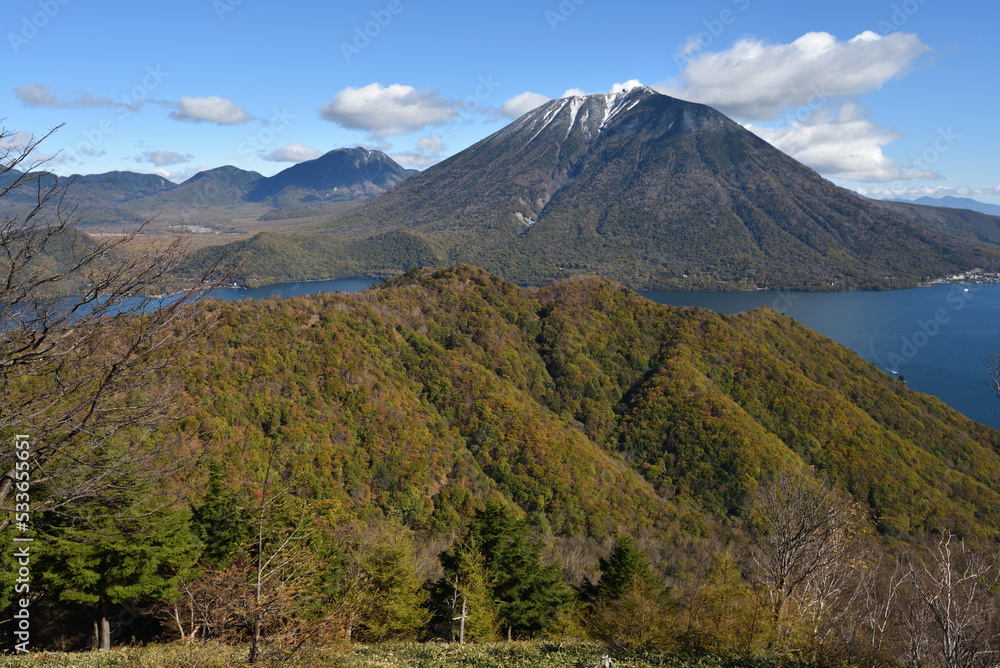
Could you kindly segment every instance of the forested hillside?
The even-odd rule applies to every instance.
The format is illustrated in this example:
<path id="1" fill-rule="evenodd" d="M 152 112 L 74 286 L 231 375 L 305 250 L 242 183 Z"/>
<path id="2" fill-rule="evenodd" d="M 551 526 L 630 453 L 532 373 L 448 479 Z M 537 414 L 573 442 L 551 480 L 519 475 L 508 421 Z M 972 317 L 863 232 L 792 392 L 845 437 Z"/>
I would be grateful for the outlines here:
<path id="1" fill-rule="evenodd" d="M 296 484 L 308 495 L 341 497 L 357 506 L 401 511 L 414 529 L 447 533 L 490 495 L 517 505 L 547 531 L 602 538 L 612 532 L 645 526 L 676 529 L 680 516 L 741 516 L 749 492 L 781 471 L 804 471 L 812 466 L 865 504 L 883 533 L 914 534 L 943 527 L 983 534 L 997 529 L 1000 506 L 1000 435 L 967 419 L 932 397 L 914 392 L 845 349 L 767 308 L 735 316 L 657 305 L 603 279 L 578 279 L 541 289 L 522 289 L 473 267 L 435 271 L 421 270 L 358 295 L 333 295 L 249 304 L 215 303 L 224 316 L 202 350 L 192 353 L 186 389 L 202 412 L 184 426 L 220 450 L 228 467 L 243 467 L 279 442 L 293 457 Z"/>

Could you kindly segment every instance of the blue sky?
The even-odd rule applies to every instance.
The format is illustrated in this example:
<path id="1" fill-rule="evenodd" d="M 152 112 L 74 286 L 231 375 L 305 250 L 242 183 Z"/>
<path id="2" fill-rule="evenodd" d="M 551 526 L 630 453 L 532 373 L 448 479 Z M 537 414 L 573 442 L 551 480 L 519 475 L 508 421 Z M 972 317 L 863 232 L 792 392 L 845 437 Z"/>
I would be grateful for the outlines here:
<path id="1" fill-rule="evenodd" d="M 1000 204 L 1000 184 L 997 74 L 1000 57 L 994 34 L 1000 19 L 998 3 L 932 0 L 793 2 L 786 0 L 714 0 L 707 2 L 608 2 L 604 0 L 510 0 L 504 3 L 403 0 L 340 2 L 237 0 L 175 0 L 169 3 L 125 3 L 102 0 L 7 0 L 0 11 L 3 127 L 36 136 L 63 122 L 65 126 L 42 145 L 57 173 L 97 173 L 116 169 L 160 173 L 178 182 L 202 169 L 229 164 L 270 174 L 334 148 L 360 145 L 382 149 L 407 166 L 424 168 L 475 143 L 541 101 L 571 93 L 607 93 L 614 85 L 637 81 L 682 98 L 713 105 L 837 183 L 876 196 L 965 195 Z"/>

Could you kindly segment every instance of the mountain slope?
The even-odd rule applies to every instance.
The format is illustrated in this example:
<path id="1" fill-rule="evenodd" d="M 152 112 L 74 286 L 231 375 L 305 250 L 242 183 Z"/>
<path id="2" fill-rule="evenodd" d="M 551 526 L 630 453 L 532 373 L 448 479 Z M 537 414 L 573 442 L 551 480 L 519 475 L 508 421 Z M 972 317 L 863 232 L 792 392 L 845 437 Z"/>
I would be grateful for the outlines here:
<path id="1" fill-rule="evenodd" d="M 191 439 L 214 442 L 235 471 L 280 443 L 301 493 L 341 499 L 359 512 L 399 513 L 418 529 L 449 534 L 488 496 L 520 506 L 536 525 L 557 534 L 602 538 L 617 529 L 666 537 L 710 533 L 714 518 L 743 515 L 749 492 L 781 471 L 812 476 L 811 467 L 853 495 L 884 534 L 904 536 L 945 528 L 983 535 L 1000 527 L 1000 433 L 965 418 L 935 398 L 912 391 L 841 346 L 767 308 L 733 316 L 657 305 L 607 280 L 591 278 L 560 282 L 543 289 L 525 289 L 468 266 L 438 271 L 420 270 L 366 292 L 216 306 L 223 319 L 191 352 L 187 391 L 201 408 L 199 418 L 178 426 Z"/>
<path id="2" fill-rule="evenodd" d="M 65 196 L 62 201 L 62 212 L 64 216 L 73 211 L 72 219 L 81 226 L 123 226 L 133 228 L 145 219 L 130 208 L 133 202 L 140 202 L 175 188 L 175 184 L 157 175 L 122 171 L 114 171 L 102 174 L 60 177 L 48 172 L 34 172 L 33 181 L 6 193 L 0 201 L 0 213 L 9 216 L 24 216 L 37 205 L 39 185 L 44 191 L 57 185 L 66 187 Z M 0 177 L 0 188 L 6 187 L 14 182 L 21 172 L 13 170 Z M 47 215 L 56 215 L 57 204 L 51 200 L 47 206 Z"/>
<path id="3" fill-rule="evenodd" d="M 176 188 L 176 184 L 156 174 L 147 174 L 124 171 L 113 171 L 107 173 L 92 175 L 75 175 L 69 178 L 75 180 L 67 195 L 73 199 L 88 202 L 101 202 L 107 204 L 119 204 L 158 194 Z"/>

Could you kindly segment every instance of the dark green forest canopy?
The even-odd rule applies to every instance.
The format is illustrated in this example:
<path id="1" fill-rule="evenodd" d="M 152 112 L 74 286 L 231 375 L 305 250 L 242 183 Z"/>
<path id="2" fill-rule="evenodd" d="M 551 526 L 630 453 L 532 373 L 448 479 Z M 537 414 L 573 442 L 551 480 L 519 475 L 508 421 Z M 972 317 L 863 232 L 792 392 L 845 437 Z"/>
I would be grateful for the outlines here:
<path id="1" fill-rule="evenodd" d="M 417 270 L 365 292 L 239 303 L 209 302 L 207 308 L 222 311 L 219 325 L 187 354 L 186 391 L 196 414 L 174 428 L 197 449 L 208 443 L 233 474 L 259 461 L 277 443 L 289 454 L 291 482 L 301 496 L 337 499 L 362 514 L 384 511 L 429 534 L 453 534 L 488 499 L 520 508 L 530 523 L 544 533 L 605 538 L 617 531 L 657 535 L 662 540 L 710 534 L 715 526 L 744 514 L 749 493 L 780 471 L 822 476 L 854 496 L 884 535 L 910 535 L 942 529 L 985 535 L 1000 528 L 1000 434 L 959 414 L 934 397 L 913 392 L 848 350 L 768 308 L 728 317 L 704 310 L 657 305 L 606 279 L 574 279 L 539 289 L 521 288 L 476 268 L 461 266 L 442 270 Z"/>

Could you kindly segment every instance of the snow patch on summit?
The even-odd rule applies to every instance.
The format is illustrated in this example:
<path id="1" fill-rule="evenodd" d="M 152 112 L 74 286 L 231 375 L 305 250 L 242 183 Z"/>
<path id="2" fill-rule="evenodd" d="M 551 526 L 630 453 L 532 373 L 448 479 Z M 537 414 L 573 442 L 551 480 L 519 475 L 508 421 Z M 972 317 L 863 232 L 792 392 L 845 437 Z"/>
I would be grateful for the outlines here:
<path id="1" fill-rule="evenodd" d="M 533 136 L 526 142 L 529 144 L 545 129 L 572 100 L 572 98 L 570 99 L 559 100 L 557 105 L 553 105 L 551 109 L 546 112 L 541 120 L 540 126 Z"/>
<path id="2" fill-rule="evenodd" d="M 598 129 L 598 133 L 608 124 L 610 120 L 623 111 L 627 111 L 635 107 L 644 99 L 655 92 L 645 86 L 638 85 L 629 89 L 624 89 L 605 95 L 605 110 L 604 117 Z"/>
<path id="3" fill-rule="evenodd" d="M 566 135 L 564 140 L 570 136 L 580 110 L 584 106 L 585 99 L 580 97 L 570 98 L 570 109 L 571 113 Z"/>
<path id="4" fill-rule="evenodd" d="M 532 142 L 560 117 L 563 111 L 568 109 L 568 124 L 564 140 L 569 138 L 576 126 L 589 133 L 594 131 L 598 134 L 617 116 L 634 108 L 647 98 L 658 93 L 645 86 L 637 85 L 630 87 L 621 87 L 611 93 L 582 96 L 573 96 L 551 101 L 527 114 L 501 131 L 500 137 L 508 137 L 517 132 L 531 132 L 531 137 L 524 142 L 525 146 Z"/>

